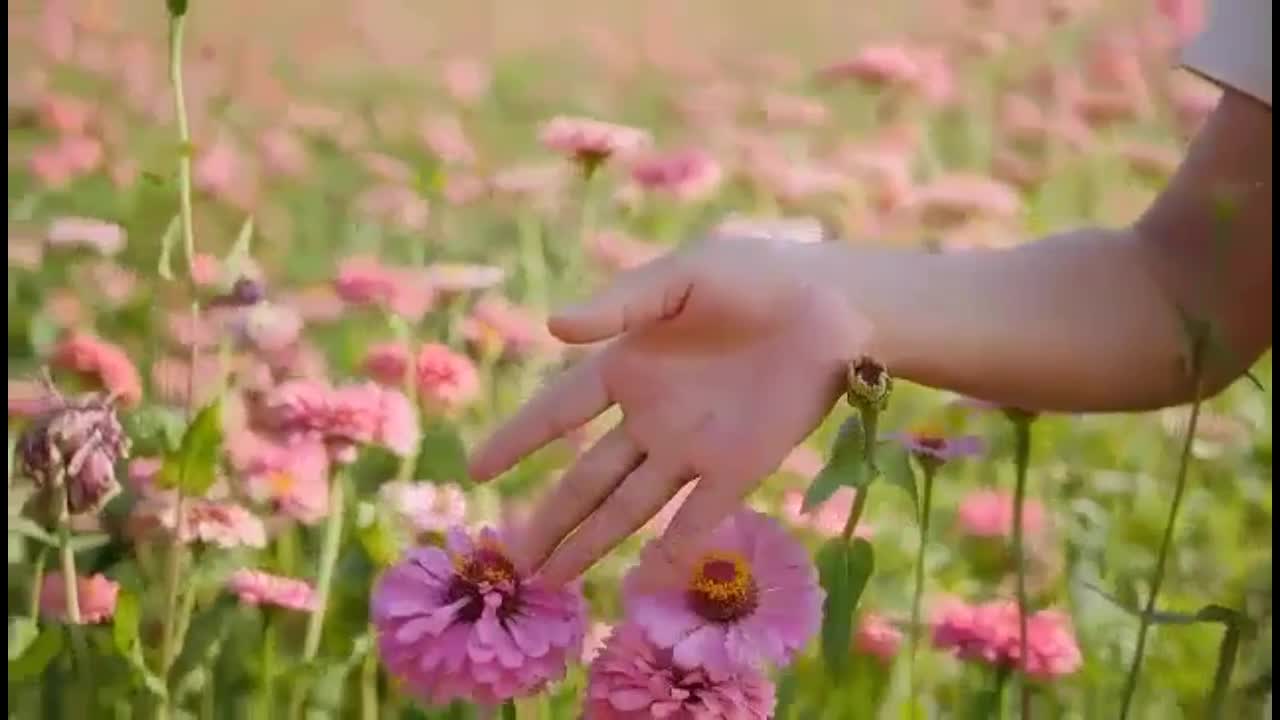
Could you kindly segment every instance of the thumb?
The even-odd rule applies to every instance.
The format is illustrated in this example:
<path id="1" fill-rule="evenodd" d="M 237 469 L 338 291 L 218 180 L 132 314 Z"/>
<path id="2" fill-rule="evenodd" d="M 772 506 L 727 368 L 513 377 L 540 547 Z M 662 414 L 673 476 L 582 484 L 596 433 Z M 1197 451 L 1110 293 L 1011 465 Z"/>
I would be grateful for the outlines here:
<path id="1" fill-rule="evenodd" d="M 568 343 L 579 344 L 598 342 L 675 317 L 683 310 L 693 285 L 687 274 L 667 263 L 661 263 L 638 268 L 624 275 L 610 287 L 587 302 L 567 307 L 553 315 L 548 322 L 549 331 L 558 338 Z"/>

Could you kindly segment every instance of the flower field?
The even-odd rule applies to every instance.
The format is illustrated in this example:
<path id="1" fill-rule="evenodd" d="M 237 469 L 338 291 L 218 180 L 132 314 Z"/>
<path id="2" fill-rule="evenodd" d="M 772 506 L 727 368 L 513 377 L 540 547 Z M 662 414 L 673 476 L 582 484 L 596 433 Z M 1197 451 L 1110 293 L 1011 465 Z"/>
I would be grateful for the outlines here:
<path id="1" fill-rule="evenodd" d="M 1134 415 L 1040 415 L 910 384 L 868 357 L 851 362 L 847 398 L 733 514 L 688 548 L 657 544 L 686 491 L 577 581 L 554 585 L 519 563 L 523 522 L 537 501 L 595 442 L 608 443 L 611 414 L 573 429 L 489 483 L 468 477 L 468 454 L 541 387 L 592 349 L 562 342 L 546 328 L 549 313 L 696 239 L 843 242 L 963 254 L 1013 246 L 1070 226 L 1129 223 L 1156 195 L 1221 92 L 1176 66 L 1176 49 L 1201 23 L 1204 8 L 1195 0 L 1107 3 L 1084 0 L 912 0 L 901 3 L 642 2 L 438 3 L 388 0 L 11 0 L 9 5 L 8 480 L 9 717 L 703 720 L 969 718 L 1259 718 L 1271 712 L 1271 353 L 1226 392 L 1190 406 Z"/>

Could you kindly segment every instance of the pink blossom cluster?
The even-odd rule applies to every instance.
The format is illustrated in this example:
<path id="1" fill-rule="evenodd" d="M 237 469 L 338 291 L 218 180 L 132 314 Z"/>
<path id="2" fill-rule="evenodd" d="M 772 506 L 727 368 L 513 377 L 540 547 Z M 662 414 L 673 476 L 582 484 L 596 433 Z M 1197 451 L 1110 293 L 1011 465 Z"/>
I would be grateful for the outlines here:
<path id="1" fill-rule="evenodd" d="M 1031 676 L 1040 680 L 1049 680 L 1073 673 L 1081 667 L 1083 661 L 1068 615 L 1055 610 L 1040 610 L 1027 616 L 1027 658 L 1021 659 L 1018 606 L 1014 602 L 1000 600 L 973 606 L 959 601 L 946 602 L 932 619 L 932 636 L 935 647 L 953 652 L 960 659 L 997 666 L 1022 668 Z"/>

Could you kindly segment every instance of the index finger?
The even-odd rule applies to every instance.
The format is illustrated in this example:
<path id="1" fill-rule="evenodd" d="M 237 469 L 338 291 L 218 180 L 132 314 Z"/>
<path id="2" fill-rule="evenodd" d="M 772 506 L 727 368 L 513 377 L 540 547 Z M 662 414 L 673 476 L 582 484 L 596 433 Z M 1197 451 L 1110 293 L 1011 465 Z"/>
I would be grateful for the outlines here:
<path id="1" fill-rule="evenodd" d="M 493 478 L 515 465 L 519 460 L 598 415 L 612 404 L 600 373 L 600 355 L 596 354 L 573 366 L 541 391 L 489 437 L 471 456 L 468 469 L 472 480 L 483 482 Z"/>

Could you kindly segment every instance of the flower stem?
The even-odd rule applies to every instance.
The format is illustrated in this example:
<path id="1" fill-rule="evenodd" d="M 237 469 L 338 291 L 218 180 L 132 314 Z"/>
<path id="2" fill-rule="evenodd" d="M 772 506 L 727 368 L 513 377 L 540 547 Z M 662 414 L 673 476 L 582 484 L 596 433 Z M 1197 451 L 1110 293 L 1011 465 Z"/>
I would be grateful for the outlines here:
<path id="1" fill-rule="evenodd" d="M 841 535 L 842 539 L 847 542 L 852 538 L 864 510 L 869 486 L 857 490 L 852 506 Z"/>
<path id="2" fill-rule="evenodd" d="M 332 579 L 340 547 L 340 542 L 343 528 L 345 475 L 339 470 L 331 479 L 329 513 L 326 521 L 316 588 L 316 606 L 308 618 L 302 659 L 304 664 L 313 661 L 319 649 L 322 628 L 327 608 Z M 289 717 L 295 717 L 302 708 L 308 689 L 304 680 L 295 685 Z"/>
<path id="3" fill-rule="evenodd" d="M 547 278 L 547 270 L 545 253 L 542 243 L 542 230 L 538 216 L 531 212 L 521 212 L 517 219 L 523 267 L 527 284 L 526 290 L 533 306 L 540 313 L 548 310 L 550 301 Z"/>
<path id="4" fill-rule="evenodd" d="M 267 609 L 265 613 L 263 639 L 262 643 L 261 690 L 259 716 L 262 720 L 270 720 L 273 716 L 275 707 L 274 696 L 274 685 L 276 642 L 276 625 L 272 610 Z"/>
<path id="5" fill-rule="evenodd" d="M 863 455 L 868 477 L 867 482 L 860 488 L 856 489 L 854 501 L 842 533 L 842 538 L 847 542 L 852 538 L 864 510 L 867 497 L 870 486 L 870 479 L 876 472 L 874 453 L 876 443 L 879 411 L 874 408 L 864 407 L 860 409 L 862 419 L 864 448 Z"/>
<path id="6" fill-rule="evenodd" d="M 1193 403 L 1181 451 L 1174 493 L 1158 554 L 1157 561 L 1145 607 L 1141 616 L 1134 655 L 1126 678 L 1119 718 L 1125 720 L 1128 716 L 1140 673 L 1152 617 L 1164 578 L 1168 558 L 1173 541 L 1173 533 L 1178 513 L 1184 497 L 1193 444 L 1200 415 L 1203 398 L 1203 386 L 1201 378 L 1201 368 L 1203 345 L 1198 339 L 1193 349 L 1192 364 L 1194 383 Z"/>
<path id="7" fill-rule="evenodd" d="M 185 24 L 183 15 L 169 15 L 169 70 L 180 144 L 178 162 L 179 204 L 180 224 L 190 278 L 194 286 L 196 260 L 193 224 L 191 155 L 192 149 L 189 124 L 185 103 L 185 96 L 182 69 L 182 54 Z"/>
<path id="8" fill-rule="evenodd" d="M 1024 513 L 1026 486 L 1030 455 L 1031 419 L 1025 413 L 1015 412 L 1011 416 L 1015 432 L 1015 464 L 1016 476 L 1013 515 L 1013 547 L 1015 562 L 1017 604 L 1018 609 L 1019 673 L 1019 690 L 1021 717 L 1025 720 L 1031 718 L 1031 687 L 1027 680 L 1026 672 L 1028 652 L 1028 604 L 1026 584 L 1026 554 L 1024 546 Z"/>
<path id="9" fill-rule="evenodd" d="M 920 539 L 916 558 L 914 584 L 911 609 L 910 640 L 910 657 L 908 671 L 909 696 L 913 705 L 917 696 L 916 689 L 916 672 L 915 661 L 919 640 L 921 605 L 924 586 L 924 565 L 930 524 L 933 484 L 936 468 L 933 463 L 922 463 L 923 489 L 920 522 Z"/>
<path id="10" fill-rule="evenodd" d="M 47 561 L 48 550 L 43 544 L 37 546 L 32 574 L 32 585 L 30 599 L 29 615 L 32 621 L 38 621 L 40 608 L 40 600 L 44 579 L 45 566 Z"/>
<path id="11" fill-rule="evenodd" d="M 177 626 L 179 605 L 179 578 L 183 562 L 184 549 L 181 539 L 185 500 L 180 486 L 177 490 L 178 495 L 174 507 L 174 521 L 170 548 L 166 558 L 165 579 L 166 600 L 162 628 L 162 644 L 160 674 L 162 678 L 166 677 L 176 655 Z"/>
<path id="12" fill-rule="evenodd" d="M 378 672 L 376 651 L 370 647 L 363 659 L 361 677 L 361 720 L 378 720 L 379 716 L 378 691 Z"/>

